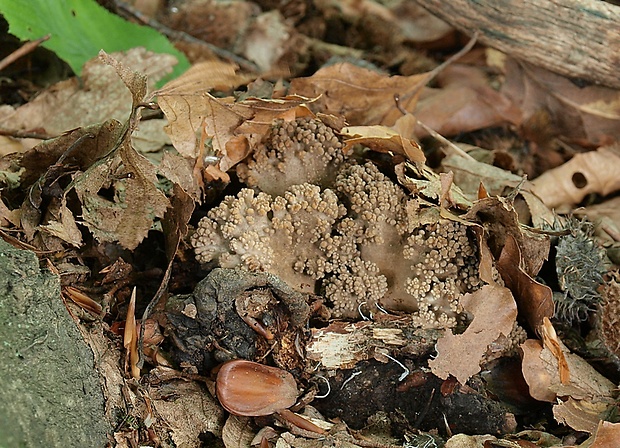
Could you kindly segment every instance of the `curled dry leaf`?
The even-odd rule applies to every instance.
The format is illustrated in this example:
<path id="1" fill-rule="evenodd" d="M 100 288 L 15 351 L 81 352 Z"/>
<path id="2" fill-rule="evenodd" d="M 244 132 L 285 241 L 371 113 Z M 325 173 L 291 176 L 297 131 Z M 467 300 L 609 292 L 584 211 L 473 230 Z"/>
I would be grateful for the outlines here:
<path id="1" fill-rule="evenodd" d="M 455 175 L 455 182 L 471 200 L 477 199 L 479 187 L 482 183 L 490 195 L 498 195 L 503 193 L 507 187 L 514 188 L 522 182 L 523 178 L 501 168 L 478 161 L 476 159 L 463 157 L 457 154 L 451 154 L 441 161 L 444 169 L 454 171 Z"/>
<path id="2" fill-rule="evenodd" d="M 77 305 L 83 309 L 91 313 L 96 316 L 102 316 L 102 305 L 95 301 L 78 289 L 71 286 L 65 286 L 62 291 L 64 296 L 69 298 Z"/>
<path id="3" fill-rule="evenodd" d="M 463 218 L 481 224 L 486 229 L 488 236 L 487 241 L 494 257 L 498 259 L 506 243 L 507 236 L 511 235 L 516 239 L 522 256 L 521 261 L 524 270 L 529 276 L 534 276 L 538 273 L 548 256 L 550 248 L 549 238 L 545 235 L 531 232 L 521 225 L 517 214 L 510 200 L 502 197 L 491 197 L 477 200 Z"/>
<path id="4" fill-rule="evenodd" d="M 531 394 L 535 399 L 543 401 L 554 402 L 559 399 L 553 410 L 557 420 L 568 425 L 577 430 L 590 432 L 594 431 L 607 408 L 614 403 L 613 395 L 615 390 L 615 385 L 600 374 L 579 356 L 570 353 L 560 340 L 551 336 L 554 344 L 543 344 L 539 341 L 533 340 L 527 340 L 521 347 L 523 354 L 522 372 Z M 547 334 L 551 333 L 548 328 Z"/>
<path id="5" fill-rule="evenodd" d="M 564 386 L 570 382 L 570 370 L 562 349 L 560 341 L 554 328 L 549 319 L 545 316 L 541 330 L 544 344 L 546 348 L 550 350 L 557 360 L 560 383 Z"/>
<path id="6" fill-rule="evenodd" d="M 578 154 L 569 161 L 558 167 L 548 171 L 532 181 L 532 192 L 539 196 L 548 207 L 555 208 L 565 205 L 579 204 L 588 194 L 596 193 L 604 196 L 620 189 L 620 151 L 620 144 L 615 144 L 610 146 L 602 147 L 595 151 Z"/>
<path id="7" fill-rule="evenodd" d="M 510 334 L 517 316 L 517 306 L 509 290 L 499 285 L 486 285 L 473 293 L 464 295 L 460 302 L 464 309 L 469 313 L 473 314 L 473 320 L 463 334 L 455 335 L 450 331 L 437 341 L 436 348 L 438 353 L 437 358 L 428 362 L 433 373 L 439 377 L 445 379 L 450 375 L 454 376 L 461 384 L 465 384 L 469 378 L 480 371 L 480 363 L 489 345 L 495 341 L 502 334 L 506 336 Z"/>
<path id="8" fill-rule="evenodd" d="M 55 219 L 47 222 L 47 224 L 41 224 L 38 228 L 41 232 L 45 232 L 70 244 L 75 247 L 81 247 L 82 243 L 82 235 L 77 225 L 73 214 L 68 208 L 66 204 L 66 197 L 63 195 L 58 209 L 54 210 L 48 207 L 48 213 L 51 213 Z"/>
<path id="9" fill-rule="evenodd" d="M 138 334 L 135 316 L 136 289 L 134 286 L 127 312 L 123 340 L 123 344 L 127 352 L 126 364 L 128 364 L 130 372 L 133 378 L 140 378 L 140 371 L 137 366 L 138 358 L 137 344 Z"/>
<path id="10" fill-rule="evenodd" d="M 513 293 L 519 307 L 519 311 L 526 319 L 528 323 L 533 330 L 538 331 L 543 324 L 544 318 L 551 318 L 554 313 L 554 306 L 552 296 L 552 292 L 549 287 L 538 282 L 528 275 L 521 267 L 523 263 L 519 247 L 515 238 L 510 234 L 506 236 L 505 245 L 497 262 L 497 267 L 506 285 Z"/>
<path id="11" fill-rule="evenodd" d="M 404 137 L 395 131 L 387 127 L 378 125 L 372 126 L 353 126 L 343 128 L 340 133 L 348 137 L 345 141 L 345 151 L 349 150 L 353 145 L 360 144 L 365 146 L 375 151 L 387 153 L 400 154 L 405 156 L 412 162 L 417 162 L 424 163 L 426 159 L 420 146 L 415 140 Z"/>
<path id="12" fill-rule="evenodd" d="M 442 185 L 442 181 L 441 176 L 423 164 L 415 164 L 406 162 L 396 165 L 395 170 L 399 183 L 412 193 L 434 201 L 439 202 L 440 198 L 446 197 L 445 185 Z M 471 207 L 472 203 L 454 183 L 450 182 L 449 191 L 449 199 L 452 206 L 458 209 L 465 210 Z"/>

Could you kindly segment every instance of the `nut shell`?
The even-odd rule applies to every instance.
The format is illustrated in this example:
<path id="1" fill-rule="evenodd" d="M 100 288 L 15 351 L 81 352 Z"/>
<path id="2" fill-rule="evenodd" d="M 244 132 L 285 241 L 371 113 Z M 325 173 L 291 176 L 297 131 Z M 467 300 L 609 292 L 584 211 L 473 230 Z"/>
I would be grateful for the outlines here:
<path id="1" fill-rule="evenodd" d="M 221 404 L 228 412 L 240 416 L 265 416 L 290 407 L 296 402 L 298 395 L 297 385 L 293 375 L 284 370 L 245 360 L 233 360 L 222 365 L 218 373 L 216 381 L 216 393 Z"/>

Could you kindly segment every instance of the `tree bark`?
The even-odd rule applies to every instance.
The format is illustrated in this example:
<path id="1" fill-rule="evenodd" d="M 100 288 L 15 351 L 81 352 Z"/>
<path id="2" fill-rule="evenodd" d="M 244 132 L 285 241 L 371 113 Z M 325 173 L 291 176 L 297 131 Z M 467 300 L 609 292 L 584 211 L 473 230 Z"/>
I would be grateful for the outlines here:
<path id="1" fill-rule="evenodd" d="M 39 261 L 33 252 L 14 248 L 0 237 L 0 446 L 9 448 L 64 447 L 78 446 L 99 447 L 105 446 L 112 428 L 106 419 L 104 397 L 98 374 L 93 368 L 93 356 L 60 298 L 60 280 L 58 276 L 39 268 Z"/>
<path id="2" fill-rule="evenodd" d="M 580 78 L 611 87 L 620 88 L 620 7 L 600 0 L 505 0 L 489 2 L 470 0 L 415 0 L 419 4 L 458 29 L 468 34 L 478 31 L 480 41 L 510 55 L 569 77 Z"/>

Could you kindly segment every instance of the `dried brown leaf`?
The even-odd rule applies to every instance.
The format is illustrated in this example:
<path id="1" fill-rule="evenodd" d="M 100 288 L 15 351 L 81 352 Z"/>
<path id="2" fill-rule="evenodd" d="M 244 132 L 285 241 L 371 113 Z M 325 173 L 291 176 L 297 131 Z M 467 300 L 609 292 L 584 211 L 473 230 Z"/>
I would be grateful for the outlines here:
<path id="1" fill-rule="evenodd" d="M 582 400 L 576 400 L 570 397 L 567 400 L 553 406 L 553 415 L 557 422 L 568 426 L 577 431 L 582 431 L 590 433 L 594 433 L 603 417 L 606 410 L 609 405 L 603 402 L 593 402 Z"/>
<path id="2" fill-rule="evenodd" d="M 522 269 L 523 261 L 517 241 L 510 233 L 505 238 L 505 244 L 497 263 L 498 270 L 507 287 L 512 291 L 519 308 L 519 312 L 523 315 L 532 329 L 539 332 L 545 318 L 551 318 L 554 314 L 554 307 L 551 288 L 536 281 L 531 277 Z"/>
<path id="3" fill-rule="evenodd" d="M 63 287 L 63 295 L 71 300 L 76 304 L 82 308 L 96 316 L 101 316 L 103 308 L 100 304 L 78 289 L 71 286 Z"/>
<path id="4" fill-rule="evenodd" d="M 441 161 L 444 169 L 454 171 L 455 175 L 455 182 L 471 200 L 480 199 L 477 194 L 481 183 L 490 195 L 499 195 L 503 193 L 507 187 L 513 188 L 523 181 L 523 178 L 501 168 L 478 161 L 472 158 L 466 158 L 456 154 L 451 154 Z"/>
<path id="5" fill-rule="evenodd" d="M 211 60 L 196 63 L 184 73 L 180 76 L 164 85 L 161 89 L 156 91 L 151 95 L 161 98 L 165 98 L 173 96 L 199 96 L 203 93 L 213 90 L 225 91 L 243 84 L 248 81 L 247 77 L 236 73 L 238 67 L 230 63 L 217 60 Z"/>
<path id="6" fill-rule="evenodd" d="M 24 169 L 20 174 L 20 182 L 22 186 L 30 186 L 45 174 L 46 181 L 52 182 L 56 180 L 58 175 L 77 169 L 83 171 L 89 167 L 97 160 L 112 151 L 122 134 L 122 124 L 116 120 L 109 120 L 105 122 L 72 130 L 54 139 L 44 141 L 23 154 L 19 163 Z M 51 172 L 51 168 L 57 168 Z"/>
<path id="7" fill-rule="evenodd" d="M 199 382 L 175 379 L 164 379 L 158 382 L 161 393 L 153 396 L 153 405 L 156 412 L 170 431 L 170 436 L 177 447 L 196 448 L 201 447 L 200 435 L 209 432 L 219 435 L 222 431 L 224 412 L 215 398 L 205 391 Z M 176 373 L 170 369 L 159 367 L 150 373 L 152 375 Z M 174 394 L 175 400 L 170 400 L 170 394 Z"/>
<path id="8" fill-rule="evenodd" d="M 77 225 L 73 214 L 68 208 L 66 204 L 66 197 L 63 196 L 60 206 L 57 211 L 48 209 L 48 213 L 54 213 L 56 220 L 48 220 L 47 223 L 39 226 L 37 230 L 45 232 L 68 243 L 73 246 L 78 248 L 83 244 L 82 235 Z"/>
<path id="9" fill-rule="evenodd" d="M 2 199 L 0 199 L 0 226 L 3 227 L 18 226 L 20 222 L 20 215 L 19 210 L 10 210 L 6 205 Z"/>
<path id="10" fill-rule="evenodd" d="M 284 77 L 289 77 L 297 71 L 296 65 L 300 54 L 304 53 L 305 40 L 300 36 L 290 22 L 286 20 L 277 9 L 259 14 L 246 28 L 242 41 L 237 44 L 240 54 L 257 65 L 260 71 L 269 78 Z"/>
<path id="11" fill-rule="evenodd" d="M 545 347 L 550 350 L 557 360 L 560 383 L 564 386 L 570 382 L 570 370 L 559 339 L 555 330 L 548 317 L 544 317 L 543 320 L 543 325 L 541 329 L 542 336 Z"/>
<path id="12" fill-rule="evenodd" d="M 134 110 L 144 99 L 147 93 L 147 83 L 148 79 L 147 75 L 139 71 L 132 69 L 104 51 L 105 50 L 100 50 L 99 57 L 104 63 L 114 68 L 119 77 L 132 94 L 132 106 Z"/>
<path id="13" fill-rule="evenodd" d="M 605 421 L 601 421 L 597 427 L 594 440 L 590 448 L 609 448 L 615 446 L 620 438 L 620 423 L 613 423 Z"/>
<path id="14" fill-rule="evenodd" d="M 620 197 L 613 197 L 601 203 L 577 209 L 574 212 L 577 217 L 587 217 L 588 221 L 595 223 L 597 237 L 610 241 L 620 241 Z"/>
<path id="15" fill-rule="evenodd" d="M 601 145 L 620 140 L 620 91 L 596 85 L 582 87 L 575 84 L 569 79 L 530 64 L 509 59 L 505 64 L 506 80 L 501 91 L 518 105 L 522 111 L 524 123 L 541 110 L 547 111 L 551 119 L 552 132 L 585 145 Z"/>
<path id="16" fill-rule="evenodd" d="M 129 249 L 135 249 L 146 236 L 152 225 L 155 218 L 161 218 L 169 205 L 168 199 L 157 187 L 156 167 L 133 149 L 128 141 L 124 141 L 117 151 L 95 164 L 85 172 L 77 176 L 74 182 L 74 188 L 82 204 L 82 212 L 83 222 L 99 241 L 114 241 Z"/>
<path id="17" fill-rule="evenodd" d="M 538 196 L 550 208 L 577 204 L 590 194 L 596 193 L 604 196 L 619 190 L 620 186 L 620 144 L 615 144 L 610 146 L 602 147 L 595 151 L 575 155 L 571 160 L 556 168 L 549 170 L 532 181 L 532 192 Z"/>
<path id="18" fill-rule="evenodd" d="M 495 258 L 498 259 L 506 243 L 506 238 L 510 235 L 516 239 L 522 256 L 522 267 L 529 276 L 536 276 L 548 256 L 550 248 L 550 242 L 547 236 L 529 231 L 520 225 L 519 218 L 510 200 L 502 197 L 491 197 L 477 200 L 463 218 L 483 225 L 488 234 L 487 242 Z"/>
<path id="19" fill-rule="evenodd" d="M 556 339 L 551 350 L 546 342 L 544 346 L 540 341 L 530 340 L 521 345 L 523 353 L 523 361 L 522 368 L 524 377 L 529 387 L 531 396 L 539 400 L 553 402 L 560 398 L 562 399 L 554 408 L 554 414 L 560 422 L 567 424 L 575 429 L 592 432 L 608 407 L 614 403 L 613 397 L 615 389 L 615 385 L 599 373 L 582 358 L 569 352 L 562 342 Z M 561 378 L 563 369 L 570 373 L 570 379 L 567 383 L 566 378 Z"/>
<path id="20" fill-rule="evenodd" d="M 489 345 L 495 341 L 501 334 L 506 335 L 510 334 L 517 316 L 517 308 L 513 297 L 508 289 L 496 284 L 483 286 L 480 290 L 464 295 L 459 302 L 467 312 L 473 314 L 474 318 L 463 334 L 455 335 L 450 331 L 437 341 L 436 348 L 438 355 L 436 359 L 428 361 L 433 374 L 445 379 L 450 375 L 454 376 L 461 384 L 465 384 L 469 378 L 480 371 L 480 363 Z"/>
<path id="21" fill-rule="evenodd" d="M 397 165 L 395 170 L 399 183 L 415 195 L 420 195 L 424 197 L 438 202 L 443 192 L 440 174 L 436 173 L 425 165 L 421 164 L 414 164 L 405 162 Z M 466 210 L 471 207 L 472 203 L 463 193 L 458 186 L 451 184 L 449 197 L 453 206 L 462 210 Z"/>
<path id="22" fill-rule="evenodd" d="M 427 160 L 420 146 L 415 140 L 404 137 L 390 128 L 378 125 L 372 126 L 353 126 L 344 128 L 339 132 L 346 137 L 344 151 L 349 150 L 353 145 L 360 144 L 378 152 L 398 154 L 406 156 L 410 161 L 423 163 Z"/>
<path id="23" fill-rule="evenodd" d="M 248 448 L 255 435 L 255 431 L 252 421 L 249 417 L 241 417 L 233 415 L 229 415 L 222 429 L 222 438 L 225 448 Z"/>
<path id="24" fill-rule="evenodd" d="M 468 132 L 507 123 L 516 123 L 520 118 L 520 111 L 515 108 L 512 102 L 488 86 L 479 86 L 475 87 L 458 85 L 453 85 L 440 89 L 424 89 L 414 113 L 421 122 L 442 135 L 449 136 L 464 132 Z M 421 137 L 428 135 L 426 131 L 420 128 L 416 133 Z"/>
<path id="25" fill-rule="evenodd" d="M 337 115 L 343 115 L 351 125 L 358 126 L 380 124 L 391 127 L 402 114 L 395 101 L 395 95 L 399 98 L 400 108 L 410 112 L 414 110 L 423 87 L 429 80 L 430 74 L 422 74 L 410 76 L 389 76 L 348 63 L 339 63 L 334 65 L 323 67 L 310 77 L 293 79 L 291 83 L 290 92 L 307 97 L 320 97 L 315 104 L 316 108 L 322 112 Z"/>
<path id="26" fill-rule="evenodd" d="M 60 135 L 66 131 L 81 127 L 86 127 L 112 119 L 125 121 L 131 110 L 130 94 L 114 69 L 104 63 L 97 57 L 85 64 L 81 77 L 62 81 L 52 86 L 32 100 L 9 114 L 4 114 L 0 121 L 0 127 L 13 130 L 26 130 L 39 129 L 50 135 Z M 172 55 L 156 54 L 138 48 L 130 50 L 123 54 L 116 53 L 112 56 L 121 64 L 147 76 L 151 85 L 171 70 L 176 61 Z"/>
<path id="27" fill-rule="evenodd" d="M 174 90 L 172 94 L 160 94 L 158 101 L 170 124 L 165 128 L 174 146 L 180 154 L 195 162 L 199 168 L 210 163 L 220 173 L 224 173 L 245 158 L 256 144 L 261 140 L 271 126 L 274 119 L 279 118 L 293 121 L 296 117 L 312 115 L 304 104 L 312 100 L 295 96 L 269 100 L 250 98 L 236 103 L 232 97 L 216 98 L 207 92 L 182 91 L 178 94 Z M 204 143 L 207 138 L 212 142 L 210 152 L 206 155 Z M 215 162 L 204 162 L 209 158 L 214 158 Z"/>
<path id="28" fill-rule="evenodd" d="M 522 370 L 524 378 L 529 388 L 530 395 L 535 399 L 541 401 L 552 402 L 556 402 L 556 394 L 549 389 L 551 385 L 556 373 L 547 368 L 541 356 L 544 347 L 540 341 L 532 339 L 527 339 L 521 346 L 523 356 L 522 363 Z"/>
<path id="29" fill-rule="evenodd" d="M 147 77 L 131 70 L 110 56 L 103 54 L 102 59 L 113 66 L 131 92 L 133 107 L 127 124 L 118 141 L 109 154 L 98 160 L 84 172 L 77 175 L 72 184 L 82 205 L 82 215 L 84 223 L 99 241 L 114 241 L 129 249 L 135 249 L 146 236 L 156 218 L 161 218 L 169 205 L 168 199 L 157 187 L 157 169 L 147 159 L 136 152 L 131 145 L 131 133 L 137 125 L 139 117 L 138 106 L 144 99 L 147 89 Z"/>
<path id="30" fill-rule="evenodd" d="M 194 163 L 190 160 L 172 152 L 165 152 L 158 168 L 159 173 L 168 179 L 173 183 L 178 185 L 198 203 L 201 199 L 201 191 L 195 176 L 193 167 Z"/>

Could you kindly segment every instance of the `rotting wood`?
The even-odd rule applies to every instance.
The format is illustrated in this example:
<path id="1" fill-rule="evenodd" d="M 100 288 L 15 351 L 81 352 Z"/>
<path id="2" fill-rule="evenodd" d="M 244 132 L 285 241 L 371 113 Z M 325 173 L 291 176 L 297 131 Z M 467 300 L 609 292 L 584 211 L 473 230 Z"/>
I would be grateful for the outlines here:
<path id="1" fill-rule="evenodd" d="M 433 352 L 436 341 L 443 334 L 443 330 L 415 328 L 409 316 L 396 317 L 398 316 L 379 316 L 376 321 L 363 321 L 354 323 L 337 321 L 324 328 L 313 330 L 311 339 L 306 347 L 306 356 L 310 364 L 318 362 L 326 369 L 351 369 L 359 362 L 373 358 L 379 350 L 382 354 L 385 349 L 394 353 L 403 354 L 414 358 L 426 356 Z"/>
<path id="2" fill-rule="evenodd" d="M 422 6 L 460 30 L 468 34 L 478 31 L 480 41 L 513 56 L 569 77 L 580 78 L 620 89 L 620 78 L 618 74 L 620 67 L 620 27 L 620 6 L 597 0 L 551 0 L 542 2 L 535 0 L 508 0 L 500 2 L 482 2 L 463 0 L 444 1 L 440 0 L 415 0 Z"/>

